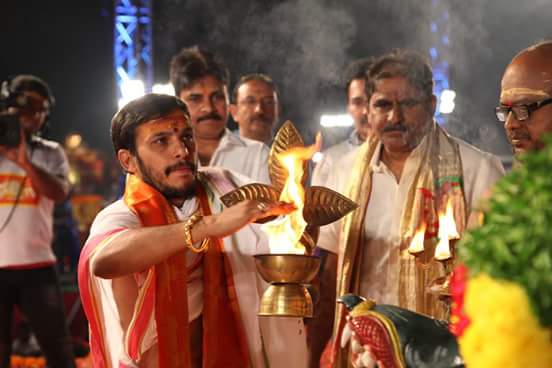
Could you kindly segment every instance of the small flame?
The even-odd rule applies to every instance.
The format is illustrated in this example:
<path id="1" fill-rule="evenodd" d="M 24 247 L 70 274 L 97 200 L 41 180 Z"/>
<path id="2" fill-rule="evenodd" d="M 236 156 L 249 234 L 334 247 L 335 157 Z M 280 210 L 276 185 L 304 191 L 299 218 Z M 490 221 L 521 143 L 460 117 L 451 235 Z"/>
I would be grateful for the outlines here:
<path id="1" fill-rule="evenodd" d="M 456 228 L 456 222 L 455 224 L 453 209 L 451 200 L 449 199 L 447 203 L 445 214 L 439 214 L 439 228 L 438 235 L 439 241 L 435 249 L 434 257 L 438 260 L 443 261 L 451 258 L 451 254 L 449 240 L 455 239 L 459 239 L 460 237 Z"/>
<path id="2" fill-rule="evenodd" d="M 305 247 L 299 242 L 307 224 L 303 217 L 304 197 L 305 195 L 301 180 L 303 176 L 303 162 L 309 160 L 321 147 L 321 137 L 318 133 L 315 144 L 307 147 L 299 147 L 293 148 L 281 154 L 278 158 L 281 164 L 286 168 L 288 175 L 281 194 L 279 200 L 289 203 L 293 203 L 297 209 L 291 213 L 265 224 L 261 228 L 268 236 L 271 253 L 278 254 L 284 254 L 288 253 L 297 254 L 305 254 Z"/>
<path id="3" fill-rule="evenodd" d="M 419 228 L 416 232 L 412 240 L 408 249 L 408 252 L 415 255 L 424 251 L 424 240 L 426 229 L 427 228 L 426 223 L 422 221 Z"/>

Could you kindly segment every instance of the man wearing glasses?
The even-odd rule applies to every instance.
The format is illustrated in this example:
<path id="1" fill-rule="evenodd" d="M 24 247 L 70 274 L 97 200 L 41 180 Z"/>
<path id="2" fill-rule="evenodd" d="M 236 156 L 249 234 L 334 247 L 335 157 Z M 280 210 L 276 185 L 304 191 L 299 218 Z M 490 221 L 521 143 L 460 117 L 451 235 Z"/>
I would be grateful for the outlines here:
<path id="1" fill-rule="evenodd" d="M 543 135 L 552 133 L 552 41 L 545 41 L 523 50 L 515 56 L 506 69 L 501 84 L 500 104 L 495 110 L 497 119 L 505 124 L 506 133 L 516 155 L 529 151 L 538 150 L 544 148 Z M 414 336 L 426 335 L 425 342 L 432 338 L 427 335 L 429 330 L 422 330 L 420 324 L 409 331 Z M 411 350 L 410 356 L 417 356 Z M 446 354 L 442 354 L 440 358 L 445 358 Z M 412 323 L 405 326 L 412 327 Z M 399 334 L 402 332 L 399 325 Z"/>
<path id="2" fill-rule="evenodd" d="M 229 106 L 232 117 L 239 127 L 239 135 L 242 138 L 263 142 L 269 146 L 273 138 L 274 129 L 278 123 L 280 110 L 278 91 L 274 82 L 271 77 L 265 74 L 255 73 L 242 76 L 236 84 L 232 95 L 233 103 Z"/>
<path id="3" fill-rule="evenodd" d="M 504 123 L 507 137 L 512 146 L 514 155 L 543 148 L 544 144 L 542 140 L 543 134 L 552 133 L 552 41 L 544 41 L 523 50 L 515 56 L 506 69 L 501 84 L 500 104 L 496 109 L 496 115 L 498 120 Z"/>

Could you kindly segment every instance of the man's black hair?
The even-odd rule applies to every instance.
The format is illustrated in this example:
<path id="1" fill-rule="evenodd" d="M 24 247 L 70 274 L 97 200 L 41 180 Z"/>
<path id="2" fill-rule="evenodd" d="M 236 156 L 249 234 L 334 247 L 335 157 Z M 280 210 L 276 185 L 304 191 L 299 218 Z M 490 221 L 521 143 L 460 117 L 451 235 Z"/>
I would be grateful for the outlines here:
<path id="1" fill-rule="evenodd" d="M 229 72 L 225 65 L 211 53 L 196 46 L 188 48 L 184 48 L 172 58 L 170 65 L 170 80 L 175 90 L 175 94 L 179 96 L 182 90 L 189 87 L 199 79 L 208 76 L 216 77 L 222 84 L 228 86 L 229 78 Z"/>
<path id="2" fill-rule="evenodd" d="M 145 122 L 165 116 L 178 109 L 182 111 L 189 120 L 189 113 L 185 104 L 178 97 L 161 94 L 148 94 L 130 102 L 115 114 L 111 122 L 111 137 L 114 149 L 116 153 L 121 149 L 126 149 L 134 154 L 136 153 L 135 139 L 135 132 L 136 128 Z"/>
<path id="3" fill-rule="evenodd" d="M 42 79 L 36 76 L 32 75 L 23 74 L 15 76 L 10 82 L 9 85 L 10 92 L 19 93 L 27 91 L 31 91 L 37 93 L 49 101 L 53 101 L 54 97 L 48 84 Z"/>
<path id="4" fill-rule="evenodd" d="M 397 49 L 376 59 L 367 72 L 366 81 L 366 94 L 369 100 L 374 92 L 377 81 L 388 78 L 401 77 L 407 79 L 410 84 L 422 91 L 425 97 L 430 98 L 433 94 L 433 74 L 428 60 L 417 52 L 401 49 Z"/>
<path id="5" fill-rule="evenodd" d="M 349 87 L 353 80 L 366 78 L 367 73 L 370 67 L 374 61 L 374 57 L 368 57 L 366 58 L 358 59 L 349 64 L 345 70 L 344 76 L 345 84 L 345 90 L 347 97 L 349 92 Z"/>
<path id="6" fill-rule="evenodd" d="M 260 73 L 254 73 L 248 74 L 243 76 L 238 80 L 233 89 L 232 96 L 231 95 L 233 104 L 237 103 L 238 89 L 244 84 L 248 82 L 253 80 L 263 82 L 267 84 L 275 93 L 279 99 L 279 92 L 272 78 L 266 74 Z"/>

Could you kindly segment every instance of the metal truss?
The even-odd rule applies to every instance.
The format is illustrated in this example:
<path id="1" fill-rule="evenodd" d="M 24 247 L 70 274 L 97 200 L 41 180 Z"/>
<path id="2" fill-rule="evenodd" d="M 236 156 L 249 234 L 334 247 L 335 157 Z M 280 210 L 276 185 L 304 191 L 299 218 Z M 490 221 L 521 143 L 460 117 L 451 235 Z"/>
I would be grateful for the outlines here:
<path id="1" fill-rule="evenodd" d="M 448 0 L 431 0 L 431 8 L 432 20 L 430 24 L 430 41 L 429 54 L 434 76 L 435 87 L 434 92 L 438 99 L 435 117 L 438 123 L 442 124 L 446 123 L 447 115 L 440 112 L 442 92 L 446 90 L 450 90 L 449 79 L 450 40 L 449 29 L 450 16 Z"/>
<path id="2" fill-rule="evenodd" d="M 140 80 L 144 82 L 146 92 L 151 91 L 153 80 L 153 49 L 151 7 L 151 0 L 115 0 L 114 61 L 116 81 L 118 88 L 118 98 L 122 98 L 121 91 L 121 87 L 125 81 L 132 80 Z"/>

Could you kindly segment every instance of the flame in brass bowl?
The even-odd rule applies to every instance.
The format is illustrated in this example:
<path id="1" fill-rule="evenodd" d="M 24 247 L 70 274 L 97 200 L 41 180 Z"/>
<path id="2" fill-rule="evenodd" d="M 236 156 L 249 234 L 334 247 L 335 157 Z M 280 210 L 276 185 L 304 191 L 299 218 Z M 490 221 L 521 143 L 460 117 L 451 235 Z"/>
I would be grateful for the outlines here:
<path id="1" fill-rule="evenodd" d="M 284 283 L 298 283 L 307 284 L 313 279 L 317 272 L 320 265 L 320 258 L 315 256 L 310 256 L 295 254 L 264 254 L 255 256 L 257 269 L 262 278 L 267 282 Z"/>
<path id="2" fill-rule="evenodd" d="M 278 201 L 281 195 L 288 177 L 288 170 L 279 160 L 278 156 L 292 149 L 304 147 L 304 141 L 291 121 L 286 121 L 277 133 L 271 148 L 269 159 L 269 173 L 272 185 L 257 183 L 251 183 L 240 187 L 219 197 L 226 207 L 230 207 L 244 200 L 255 200 L 269 204 Z M 302 163 L 304 175 L 301 180 L 304 191 L 304 201 L 302 209 L 302 216 L 308 226 L 300 242 L 307 248 L 307 254 L 311 253 L 318 237 L 314 235 L 318 232 L 317 227 L 323 226 L 338 220 L 358 207 L 358 205 L 346 197 L 326 187 L 314 186 L 305 188 L 306 182 L 307 162 Z M 273 220 L 274 216 L 256 221 L 262 223 Z"/>

